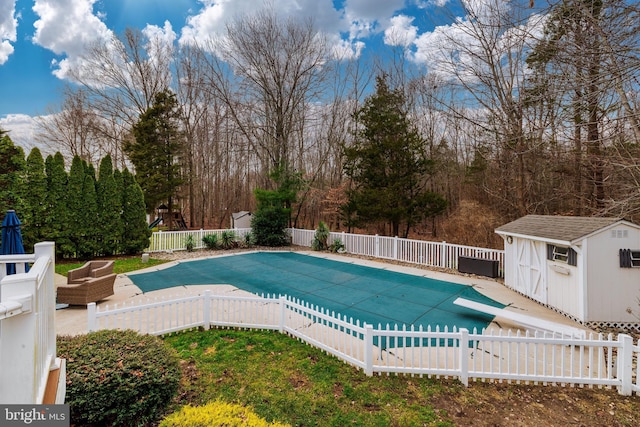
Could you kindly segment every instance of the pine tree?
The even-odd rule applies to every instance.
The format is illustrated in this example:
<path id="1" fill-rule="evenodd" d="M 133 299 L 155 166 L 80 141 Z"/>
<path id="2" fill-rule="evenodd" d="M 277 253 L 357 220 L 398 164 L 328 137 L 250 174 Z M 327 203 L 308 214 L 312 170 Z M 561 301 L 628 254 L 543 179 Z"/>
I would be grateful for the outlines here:
<path id="1" fill-rule="evenodd" d="M 22 177 L 25 167 L 25 157 L 24 152 L 21 147 L 15 145 L 9 136 L 5 134 L 3 137 L 0 133 L 0 217 L 3 217 L 7 210 L 12 209 L 16 210 L 19 206 L 20 194 L 22 182 Z"/>
<path id="2" fill-rule="evenodd" d="M 67 257 L 74 252 L 74 248 L 67 234 L 69 223 L 69 216 L 70 210 L 67 204 L 67 187 L 68 176 L 65 170 L 64 159 L 62 155 L 58 152 L 53 156 L 48 156 L 45 162 L 45 168 L 47 179 L 47 189 L 46 206 L 48 214 L 45 219 L 45 229 L 44 234 L 47 240 L 51 240 L 56 242 L 56 255 L 59 257 Z"/>
<path id="3" fill-rule="evenodd" d="M 426 217 L 432 217 L 443 212 L 446 207 L 446 202 L 441 195 L 429 191 L 426 184 L 434 163 L 425 156 L 425 144 L 422 138 L 404 110 L 405 98 L 400 90 L 393 90 L 387 85 L 386 76 L 377 77 L 376 92 L 366 100 L 362 108 L 357 111 L 354 118 L 357 123 L 362 125 L 354 135 L 355 139 L 353 146 L 344 149 L 346 175 L 351 179 L 353 187 L 348 191 L 349 202 L 343 206 L 343 212 L 347 213 L 350 225 L 363 225 L 381 222 L 390 224 L 392 233 L 397 236 L 401 225 L 405 226 L 403 237 L 407 236 L 410 227 Z"/>
<path id="4" fill-rule="evenodd" d="M 31 151 L 26 161 L 26 165 L 21 207 L 22 233 L 25 249 L 28 252 L 32 252 L 34 244 L 46 239 L 45 227 L 47 214 L 49 215 L 46 202 L 47 196 L 47 178 L 45 172 L 45 166 L 43 157 L 39 149 L 35 147 Z"/>
<path id="5" fill-rule="evenodd" d="M 122 253 L 121 245 L 125 238 L 124 231 L 125 225 L 123 221 L 124 199 L 124 192 L 123 173 L 118 169 L 114 169 L 113 175 L 115 186 L 115 190 L 117 195 L 118 201 L 120 208 L 118 219 L 118 231 L 116 253 Z"/>
<path id="6" fill-rule="evenodd" d="M 140 120 L 133 127 L 134 141 L 126 142 L 123 148 L 135 166 L 136 172 L 136 179 L 143 190 L 147 211 L 151 212 L 159 203 L 167 201 L 170 217 L 173 211 L 173 199 L 178 188 L 183 182 L 181 175 L 181 162 L 184 151 L 183 137 L 179 131 L 180 109 L 175 95 L 167 90 L 156 94 L 153 106 L 140 116 Z"/>
<path id="7" fill-rule="evenodd" d="M 82 160 L 79 156 L 74 156 L 69 173 L 67 188 L 67 204 L 69 211 L 66 227 L 67 235 L 73 246 L 73 251 L 70 255 L 74 257 L 79 257 L 81 241 L 84 237 L 85 228 L 84 219 L 84 210 L 85 210 L 83 189 L 85 177 L 86 168 Z"/>
<path id="8" fill-rule="evenodd" d="M 121 191 L 119 191 L 114 174 L 111 156 L 107 155 L 100 163 L 97 187 L 98 223 L 101 231 L 99 252 L 104 255 L 111 255 L 117 252 L 117 246 L 122 234 L 121 218 L 122 206 L 122 200 Z"/>
<path id="9" fill-rule="evenodd" d="M 251 220 L 252 232 L 258 245 L 271 246 L 283 246 L 289 244 L 286 228 L 290 226 L 291 208 L 296 201 L 298 193 L 305 183 L 300 173 L 292 173 L 282 166 L 277 168 L 270 174 L 270 178 L 278 185 L 276 190 L 255 189 L 254 194 L 257 201 L 257 208 Z"/>
<path id="10" fill-rule="evenodd" d="M 95 169 L 83 160 L 83 164 L 85 167 L 85 172 L 82 189 L 82 196 L 84 203 L 84 208 L 81 215 L 79 216 L 81 231 L 77 257 L 81 259 L 91 259 L 99 252 L 99 241 L 102 234 L 101 225 L 98 220 L 98 212 L 95 173 Z"/>
<path id="11" fill-rule="evenodd" d="M 125 254 L 136 254 L 141 252 L 149 246 L 151 232 L 148 227 L 146 219 L 146 212 L 143 192 L 131 173 L 126 168 L 122 173 L 122 208 L 123 237 L 120 244 L 120 251 Z"/>

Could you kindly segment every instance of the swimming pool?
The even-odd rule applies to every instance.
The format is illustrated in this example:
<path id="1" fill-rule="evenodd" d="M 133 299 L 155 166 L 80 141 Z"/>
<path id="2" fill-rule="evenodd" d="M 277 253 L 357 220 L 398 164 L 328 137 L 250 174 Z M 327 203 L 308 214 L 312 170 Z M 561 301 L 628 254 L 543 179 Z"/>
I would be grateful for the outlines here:
<path id="1" fill-rule="evenodd" d="M 285 295 L 300 299 L 307 303 L 374 325 L 411 325 L 427 327 L 482 329 L 492 321 L 493 316 L 455 305 L 452 301 L 460 297 L 502 308 L 503 305 L 479 293 L 471 286 L 361 265 L 346 258 L 344 262 L 293 252 L 252 252 L 183 262 L 171 267 L 148 273 L 132 274 L 127 276 L 144 292 L 185 285 L 230 284 L 240 289 L 260 295 Z"/>

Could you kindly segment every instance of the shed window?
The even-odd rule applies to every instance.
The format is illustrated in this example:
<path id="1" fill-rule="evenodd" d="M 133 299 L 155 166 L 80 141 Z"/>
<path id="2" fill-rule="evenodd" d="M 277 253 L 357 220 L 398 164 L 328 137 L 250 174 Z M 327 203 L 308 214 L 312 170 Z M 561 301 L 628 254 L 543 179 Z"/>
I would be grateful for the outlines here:
<path id="1" fill-rule="evenodd" d="M 565 263 L 569 265 L 576 266 L 577 264 L 577 254 L 575 250 L 571 248 L 567 247 L 559 246 L 548 244 L 547 247 L 547 259 L 550 260 Z"/>
<path id="2" fill-rule="evenodd" d="M 620 249 L 619 253 L 620 259 L 620 268 L 640 268 L 640 250 Z"/>

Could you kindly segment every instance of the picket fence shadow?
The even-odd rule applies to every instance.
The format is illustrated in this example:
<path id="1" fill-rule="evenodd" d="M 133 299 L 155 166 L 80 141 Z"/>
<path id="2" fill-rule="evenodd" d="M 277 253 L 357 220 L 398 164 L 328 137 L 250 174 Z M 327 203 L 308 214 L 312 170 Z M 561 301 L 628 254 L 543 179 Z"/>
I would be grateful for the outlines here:
<path id="1" fill-rule="evenodd" d="M 593 386 L 616 388 L 621 395 L 640 394 L 640 379 L 638 373 L 638 360 L 640 356 L 640 341 L 636 346 L 629 335 L 591 334 L 586 340 L 544 332 L 529 333 L 520 331 L 449 329 L 391 325 L 370 325 L 361 322 L 287 296 L 242 296 L 214 295 L 207 289 L 200 295 L 138 302 L 122 305 L 98 307 L 92 302 L 88 307 L 88 331 L 104 329 L 131 329 L 145 334 L 160 335 L 197 328 L 208 329 L 212 327 L 275 330 L 289 335 L 361 369 L 368 375 L 387 373 L 456 378 L 467 386 L 470 380 L 499 380 L 541 384 Z"/>

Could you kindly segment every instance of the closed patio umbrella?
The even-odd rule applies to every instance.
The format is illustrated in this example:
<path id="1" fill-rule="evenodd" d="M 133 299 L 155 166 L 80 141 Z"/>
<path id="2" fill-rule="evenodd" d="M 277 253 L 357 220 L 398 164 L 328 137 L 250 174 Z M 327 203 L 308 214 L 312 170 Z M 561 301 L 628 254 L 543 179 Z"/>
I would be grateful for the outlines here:
<path id="1" fill-rule="evenodd" d="M 0 249 L 0 255 L 9 255 L 24 254 L 25 252 L 20 227 L 21 223 L 14 210 L 8 210 L 2 222 L 1 242 Z M 16 268 L 14 263 L 6 264 L 6 275 L 16 274 Z"/>

